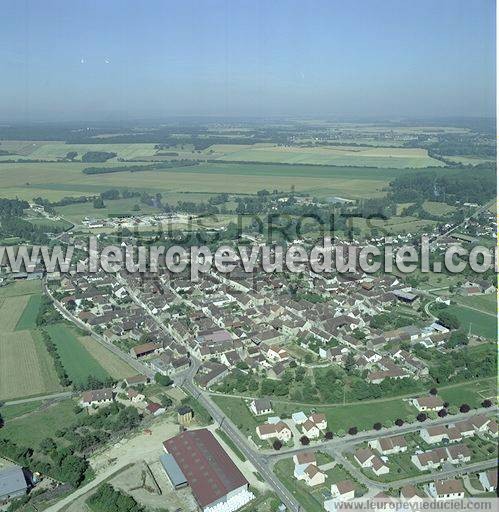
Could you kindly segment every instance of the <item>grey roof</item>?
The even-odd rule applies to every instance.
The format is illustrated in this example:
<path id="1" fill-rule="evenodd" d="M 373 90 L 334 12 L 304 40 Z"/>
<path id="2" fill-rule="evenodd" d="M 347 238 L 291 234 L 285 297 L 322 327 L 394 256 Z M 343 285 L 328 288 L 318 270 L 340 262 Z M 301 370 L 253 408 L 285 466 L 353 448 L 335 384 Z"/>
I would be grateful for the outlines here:
<path id="1" fill-rule="evenodd" d="M 10 466 L 0 471 L 0 498 L 20 493 L 22 491 L 26 491 L 27 485 L 22 468 L 18 466 Z"/>
<path id="2" fill-rule="evenodd" d="M 165 453 L 160 456 L 160 461 L 172 484 L 175 487 L 181 486 L 187 484 L 187 480 L 185 476 L 172 455 L 168 453 Z"/>

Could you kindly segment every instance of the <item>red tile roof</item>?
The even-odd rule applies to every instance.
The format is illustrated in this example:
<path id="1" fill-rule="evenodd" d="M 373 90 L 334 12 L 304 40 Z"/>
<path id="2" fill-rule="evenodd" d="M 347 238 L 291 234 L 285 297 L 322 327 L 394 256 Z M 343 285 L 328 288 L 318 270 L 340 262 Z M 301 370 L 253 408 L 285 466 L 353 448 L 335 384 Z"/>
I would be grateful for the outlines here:
<path id="1" fill-rule="evenodd" d="M 209 430 L 205 429 L 184 432 L 164 442 L 164 447 L 175 459 L 185 476 L 199 505 L 203 508 L 234 490 L 249 483 Z"/>

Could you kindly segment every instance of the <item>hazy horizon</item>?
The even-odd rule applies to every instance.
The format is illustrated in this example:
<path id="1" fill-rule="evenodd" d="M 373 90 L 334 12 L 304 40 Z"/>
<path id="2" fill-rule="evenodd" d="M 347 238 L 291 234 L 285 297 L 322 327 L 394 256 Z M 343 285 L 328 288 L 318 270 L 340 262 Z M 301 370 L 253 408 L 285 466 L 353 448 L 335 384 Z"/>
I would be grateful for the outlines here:
<path id="1" fill-rule="evenodd" d="M 31 0 L 21 3 L 9 0 L 2 3 L 6 22 L 0 34 L 0 122 L 77 121 L 114 121 L 179 117 L 213 118 L 312 117 L 382 119 L 495 116 L 495 4 L 492 0 L 465 1 L 461 0 L 423 1 L 408 5 L 391 0 L 380 0 L 355 5 L 342 1 L 317 1 L 305 4 L 297 1 L 257 2 L 188 0 L 181 4 L 153 1 L 138 4 L 130 1 L 78 1 L 69 3 L 59 0 L 40 3 Z"/>

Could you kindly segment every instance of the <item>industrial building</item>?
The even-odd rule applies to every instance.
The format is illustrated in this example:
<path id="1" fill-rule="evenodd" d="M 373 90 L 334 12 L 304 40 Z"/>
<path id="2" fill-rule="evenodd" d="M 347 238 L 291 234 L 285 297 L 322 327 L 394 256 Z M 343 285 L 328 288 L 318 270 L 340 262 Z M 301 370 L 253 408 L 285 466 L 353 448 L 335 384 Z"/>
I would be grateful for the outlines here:
<path id="1" fill-rule="evenodd" d="M 184 432 L 164 442 L 164 451 L 172 458 L 164 458 L 161 462 L 173 486 L 177 489 L 183 485 L 183 480 L 187 481 L 200 508 L 204 512 L 233 512 L 247 504 L 255 497 L 249 490 L 249 483 L 209 430 L 205 429 L 198 429 Z"/>

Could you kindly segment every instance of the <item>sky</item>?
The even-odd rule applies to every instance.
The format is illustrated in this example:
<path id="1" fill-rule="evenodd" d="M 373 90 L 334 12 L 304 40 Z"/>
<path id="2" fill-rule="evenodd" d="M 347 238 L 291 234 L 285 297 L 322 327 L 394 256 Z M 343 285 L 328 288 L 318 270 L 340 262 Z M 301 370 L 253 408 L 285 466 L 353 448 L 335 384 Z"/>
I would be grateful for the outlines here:
<path id="1" fill-rule="evenodd" d="M 0 35 L 0 122 L 130 119 L 169 116 L 216 116 L 239 117 L 284 116 L 322 117 L 353 116 L 391 118 L 412 117 L 495 116 L 495 0 L 179 0 L 0 0 L 2 16 Z"/>

